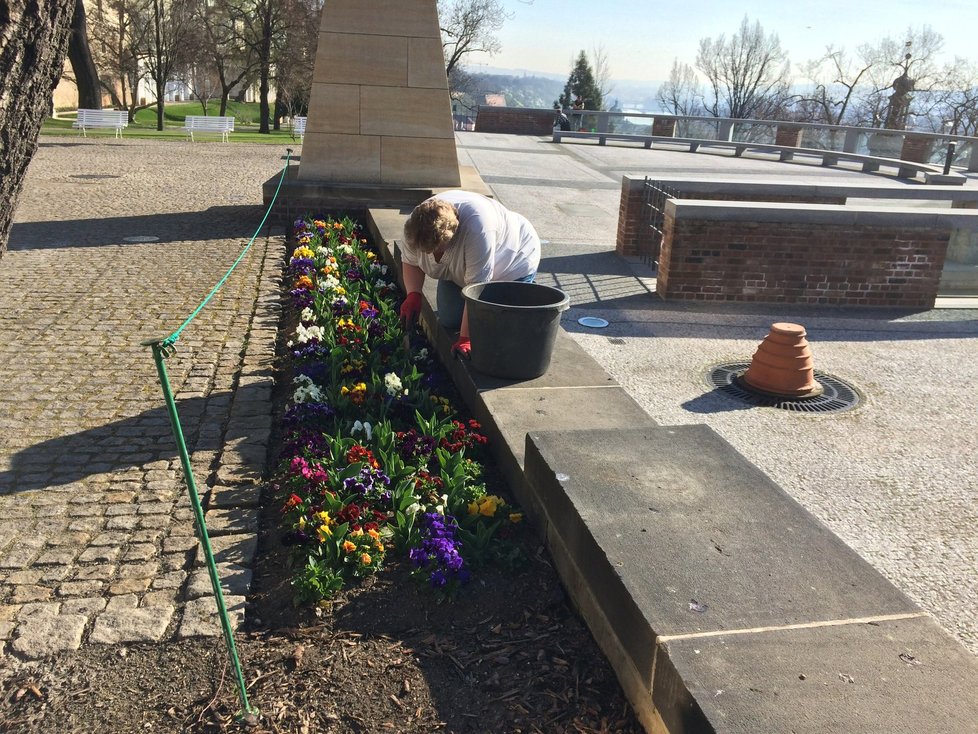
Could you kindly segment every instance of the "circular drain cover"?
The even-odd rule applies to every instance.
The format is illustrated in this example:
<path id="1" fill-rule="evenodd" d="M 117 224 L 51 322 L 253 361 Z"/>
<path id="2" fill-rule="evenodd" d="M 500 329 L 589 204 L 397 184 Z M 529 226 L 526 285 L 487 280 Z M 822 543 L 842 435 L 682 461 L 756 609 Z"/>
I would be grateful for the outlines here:
<path id="1" fill-rule="evenodd" d="M 603 328 L 608 326 L 609 322 L 603 318 L 587 316 L 578 319 L 578 323 L 581 325 L 592 328 Z"/>
<path id="2" fill-rule="evenodd" d="M 735 379 L 746 371 L 751 362 L 734 362 L 715 366 L 707 373 L 707 381 L 709 385 L 726 394 L 757 406 L 777 408 L 802 413 L 820 413 L 841 412 L 853 409 L 861 403 L 861 397 L 856 388 L 837 377 L 815 370 L 813 375 L 825 390 L 820 396 L 808 398 L 779 397 L 752 391 Z"/>

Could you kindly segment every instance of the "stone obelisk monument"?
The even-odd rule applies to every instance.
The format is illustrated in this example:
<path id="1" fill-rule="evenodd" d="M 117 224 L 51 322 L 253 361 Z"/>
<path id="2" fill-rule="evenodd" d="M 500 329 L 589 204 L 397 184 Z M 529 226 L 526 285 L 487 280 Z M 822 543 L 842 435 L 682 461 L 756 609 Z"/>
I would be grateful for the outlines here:
<path id="1" fill-rule="evenodd" d="M 436 4 L 436 0 L 327 0 L 323 8 L 307 123 L 298 174 L 299 182 L 321 182 L 388 187 L 455 187 L 461 183 Z"/>

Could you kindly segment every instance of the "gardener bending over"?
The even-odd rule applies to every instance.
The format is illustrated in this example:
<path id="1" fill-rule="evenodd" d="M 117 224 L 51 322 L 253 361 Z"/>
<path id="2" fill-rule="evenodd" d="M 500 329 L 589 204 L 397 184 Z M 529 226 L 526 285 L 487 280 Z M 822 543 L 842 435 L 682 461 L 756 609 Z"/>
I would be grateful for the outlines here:
<path id="1" fill-rule="evenodd" d="M 453 353 L 468 359 L 471 350 L 467 312 L 461 290 L 466 285 L 495 281 L 514 281 L 533 282 L 540 261 L 540 240 L 532 225 L 524 216 L 508 210 L 495 200 L 473 193 L 457 190 L 448 190 L 428 199 L 415 208 L 405 225 L 402 253 L 402 277 L 407 295 L 400 309 L 401 322 L 407 326 L 417 317 L 421 308 L 421 291 L 426 275 L 437 279 L 437 309 L 439 322 L 447 329 L 459 331 L 459 336 L 452 348 Z"/>

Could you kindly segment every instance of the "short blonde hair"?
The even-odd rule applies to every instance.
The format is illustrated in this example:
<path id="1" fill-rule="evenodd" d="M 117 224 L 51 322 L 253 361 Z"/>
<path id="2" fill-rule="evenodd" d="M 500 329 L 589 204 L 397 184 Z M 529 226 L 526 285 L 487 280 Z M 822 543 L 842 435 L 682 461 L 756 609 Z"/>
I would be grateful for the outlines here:
<path id="1" fill-rule="evenodd" d="M 448 243 L 454 236 L 459 224 L 457 213 L 453 205 L 446 201 L 435 198 L 431 198 L 418 205 L 412 212 L 404 227 L 404 235 L 408 245 L 412 248 L 428 253 L 434 252 L 440 245 Z"/>

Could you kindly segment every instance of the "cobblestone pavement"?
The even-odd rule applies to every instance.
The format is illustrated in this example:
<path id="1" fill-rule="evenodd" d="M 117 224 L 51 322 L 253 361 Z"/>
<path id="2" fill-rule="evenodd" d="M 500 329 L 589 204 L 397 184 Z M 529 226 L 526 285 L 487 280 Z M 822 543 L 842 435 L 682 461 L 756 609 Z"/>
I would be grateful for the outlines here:
<path id="1" fill-rule="evenodd" d="M 279 147 L 43 137 L 18 204 L 9 252 L 0 260 L 0 643 L 4 655 L 31 659 L 93 643 L 129 642 L 218 633 L 207 574 L 197 557 L 191 509 L 151 352 L 140 341 L 169 335 L 198 304 L 237 257 L 262 219 L 261 184 L 283 166 Z M 232 611 L 242 611 L 256 545 L 258 481 L 265 464 L 270 423 L 271 375 L 284 238 L 260 236 L 212 302 L 183 333 L 167 365 L 188 444 Z"/>

